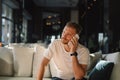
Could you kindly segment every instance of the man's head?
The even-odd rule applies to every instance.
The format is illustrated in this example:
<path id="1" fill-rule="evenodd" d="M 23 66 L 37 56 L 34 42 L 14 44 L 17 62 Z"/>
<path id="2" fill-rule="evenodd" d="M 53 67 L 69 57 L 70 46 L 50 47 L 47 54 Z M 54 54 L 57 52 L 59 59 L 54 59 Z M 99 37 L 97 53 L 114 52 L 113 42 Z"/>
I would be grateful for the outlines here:
<path id="1" fill-rule="evenodd" d="M 65 26 L 62 33 L 61 39 L 64 44 L 66 44 L 71 40 L 74 35 L 75 37 L 75 34 L 80 34 L 80 33 L 82 29 L 83 28 L 79 25 L 73 22 L 68 22 Z"/>

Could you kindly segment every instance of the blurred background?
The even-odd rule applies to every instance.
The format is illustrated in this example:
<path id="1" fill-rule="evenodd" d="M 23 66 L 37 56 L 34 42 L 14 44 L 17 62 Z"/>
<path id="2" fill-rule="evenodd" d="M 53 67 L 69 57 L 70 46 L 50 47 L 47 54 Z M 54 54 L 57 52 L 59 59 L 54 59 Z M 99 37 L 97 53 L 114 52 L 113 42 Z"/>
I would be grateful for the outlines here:
<path id="1" fill-rule="evenodd" d="M 111 52 L 120 51 L 120 30 L 119 32 L 120 23 L 119 18 L 120 20 L 120 13 L 119 6 L 120 0 L 0 0 L 0 45 L 4 46 L 9 44 L 10 43 L 44 43 L 48 45 L 51 42 L 55 39 L 59 39 L 61 35 L 62 29 L 63 29 L 66 22 L 71 21 L 75 22 L 81 25 L 82 25 L 83 29 L 82 34 L 81 32 L 79 42 L 89 48 L 91 53 L 92 52 L 98 51 L 100 50 L 105 54 L 109 52 Z"/>

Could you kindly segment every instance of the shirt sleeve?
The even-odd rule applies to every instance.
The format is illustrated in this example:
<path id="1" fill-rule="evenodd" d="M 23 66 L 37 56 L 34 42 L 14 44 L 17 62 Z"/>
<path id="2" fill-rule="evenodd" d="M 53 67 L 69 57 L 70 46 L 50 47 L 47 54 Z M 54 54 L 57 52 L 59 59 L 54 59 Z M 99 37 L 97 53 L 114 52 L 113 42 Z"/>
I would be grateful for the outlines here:
<path id="1" fill-rule="evenodd" d="M 79 53 L 78 56 L 78 60 L 80 64 L 87 64 L 88 66 L 90 58 L 89 55 L 90 54 L 88 49 L 87 48 L 83 48 L 79 50 L 78 53 Z"/>
<path id="2" fill-rule="evenodd" d="M 45 57 L 50 60 L 52 57 L 54 53 L 54 45 L 55 47 L 54 43 L 54 42 L 50 44 L 44 54 L 44 58 Z"/>

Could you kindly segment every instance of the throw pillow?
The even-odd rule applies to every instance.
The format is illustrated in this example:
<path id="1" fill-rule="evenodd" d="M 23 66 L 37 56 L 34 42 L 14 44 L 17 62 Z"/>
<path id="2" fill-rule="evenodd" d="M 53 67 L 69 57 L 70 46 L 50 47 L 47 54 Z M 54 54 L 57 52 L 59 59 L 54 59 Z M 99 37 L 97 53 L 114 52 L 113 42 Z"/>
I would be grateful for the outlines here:
<path id="1" fill-rule="evenodd" d="M 0 47 L 0 76 L 12 76 L 13 74 L 13 55 L 12 50 L 8 49 L 4 47 Z"/>
<path id="2" fill-rule="evenodd" d="M 89 73 L 94 67 L 99 60 L 101 60 L 102 56 L 102 53 L 100 52 L 94 52 L 96 53 L 91 53 L 90 56 L 90 64 L 88 65 L 87 72 Z"/>
<path id="3" fill-rule="evenodd" d="M 91 71 L 89 75 L 89 79 L 87 80 L 109 80 L 110 78 L 110 77 L 114 64 L 115 63 L 103 60 L 100 60 L 96 65 L 92 71 Z"/>
<path id="4" fill-rule="evenodd" d="M 14 76 L 28 76 L 26 77 L 31 76 L 32 76 L 32 69 L 33 57 L 34 49 L 33 48 L 25 47 L 15 47 L 13 48 L 14 60 L 14 69 L 15 73 Z"/>
<path id="5" fill-rule="evenodd" d="M 120 62 L 120 52 L 113 52 L 115 53 L 110 53 L 105 55 L 104 58 L 104 60 L 110 61 L 116 63 Z"/>
<path id="6" fill-rule="evenodd" d="M 33 77 L 37 77 L 38 70 L 40 66 L 40 64 L 44 54 L 44 52 L 46 49 L 46 48 L 40 45 L 37 45 L 36 48 L 36 53 L 34 54 L 33 67 Z M 49 68 L 49 64 L 48 64 L 45 69 L 44 77 L 46 78 L 51 77 L 50 71 Z"/>

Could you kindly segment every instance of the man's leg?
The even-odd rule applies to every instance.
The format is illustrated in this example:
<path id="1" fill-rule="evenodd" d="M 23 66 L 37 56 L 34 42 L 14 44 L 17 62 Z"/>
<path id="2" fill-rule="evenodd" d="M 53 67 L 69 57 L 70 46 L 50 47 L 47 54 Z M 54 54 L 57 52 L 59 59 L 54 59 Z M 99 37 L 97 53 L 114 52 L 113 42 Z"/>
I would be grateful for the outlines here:
<path id="1" fill-rule="evenodd" d="M 82 78 L 81 80 L 88 80 L 86 78 Z M 75 78 L 72 78 L 72 80 L 75 80 Z"/>
<path id="2" fill-rule="evenodd" d="M 52 77 L 52 80 L 63 80 L 60 78 L 56 77 Z"/>

